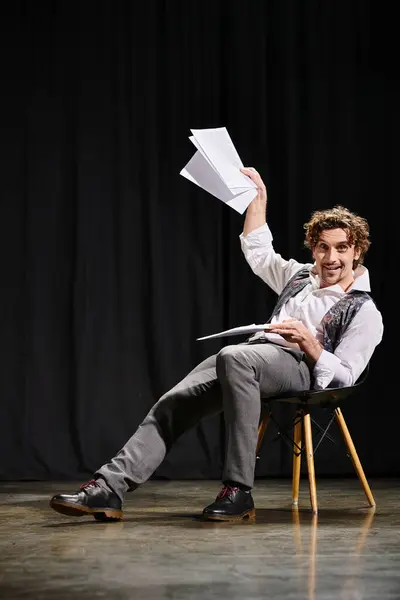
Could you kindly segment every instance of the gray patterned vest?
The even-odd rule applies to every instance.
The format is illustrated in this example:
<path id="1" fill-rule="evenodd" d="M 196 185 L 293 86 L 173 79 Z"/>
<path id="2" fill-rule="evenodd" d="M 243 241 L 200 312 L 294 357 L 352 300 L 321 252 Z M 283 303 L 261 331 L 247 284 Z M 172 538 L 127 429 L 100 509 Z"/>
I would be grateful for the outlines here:
<path id="1" fill-rule="evenodd" d="M 363 304 L 372 297 L 366 292 L 355 290 L 347 293 L 331 307 L 322 319 L 324 349 L 333 353 L 339 343 L 341 338 L 354 317 Z M 284 304 L 291 298 L 300 292 L 310 281 L 310 272 L 313 266 L 309 265 L 299 270 L 288 282 L 279 296 L 277 302 L 271 315 L 267 322 L 268 323 L 277 315 Z"/>

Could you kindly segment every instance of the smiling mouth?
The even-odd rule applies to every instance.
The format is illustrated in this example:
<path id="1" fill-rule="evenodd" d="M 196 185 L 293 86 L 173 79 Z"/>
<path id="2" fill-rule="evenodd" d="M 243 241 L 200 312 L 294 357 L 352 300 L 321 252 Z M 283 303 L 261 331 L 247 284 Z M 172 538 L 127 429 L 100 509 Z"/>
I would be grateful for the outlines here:
<path id="1" fill-rule="evenodd" d="M 324 270 L 331 272 L 335 272 L 340 270 L 340 266 L 331 267 L 325 266 L 324 265 Z"/>

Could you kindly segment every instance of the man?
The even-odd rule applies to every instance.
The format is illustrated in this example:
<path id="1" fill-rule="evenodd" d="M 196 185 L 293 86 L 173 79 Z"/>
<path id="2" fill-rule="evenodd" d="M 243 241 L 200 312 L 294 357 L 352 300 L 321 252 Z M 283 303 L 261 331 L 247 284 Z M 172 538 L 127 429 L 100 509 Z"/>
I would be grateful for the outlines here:
<path id="1" fill-rule="evenodd" d="M 266 223 L 267 192 L 260 176 L 252 167 L 242 171 L 256 183 L 259 194 L 248 207 L 241 239 L 242 249 L 250 266 L 279 296 L 268 327 L 245 342 L 224 347 L 219 353 L 206 359 L 155 404 L 137 430 L 115 457 L 96 472 L 93 478 L 76 493 L 55 495 L 49 505 L 59 513 L 78 516 L 91 513 L 98 520 L 121 519 L 123 497 L 150 478 L 177 438 L 204 417 L 223 411 L 226 429 L 225 465 L 222 478 L 224 486 L 214 502 L 204 509 L 203 518 L 214 520 L 235 520 L 254 517 L 255 511 L 252 493 L 261 404 L 260 398 L 276 395 L 283 392 L 353 385 L 366 366 L 382 336 L 383 328 L 381 315 L 368 293 L 370 289 L 368 272 L 361 264 L 370 244 L 368 224 L 365 220 L 342 207 L 315 212 L 306 226 L 306 244 L 311 250 L 315 264 L 301 264 L 292 259 L 287 261 L 273 250 L 271 233 Z"/>

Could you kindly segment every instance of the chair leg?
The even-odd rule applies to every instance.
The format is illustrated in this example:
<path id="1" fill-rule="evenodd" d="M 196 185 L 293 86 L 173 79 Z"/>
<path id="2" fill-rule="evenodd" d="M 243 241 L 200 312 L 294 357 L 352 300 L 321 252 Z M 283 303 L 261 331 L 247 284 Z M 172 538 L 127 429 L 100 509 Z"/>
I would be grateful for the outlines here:
<path id="1" fill-rule="evenodd" d="M 303 415 L 303 411 L 299 409 L 296 413 L 294 429 L 293 460 L 293 469 L 292 492 L 292 501 L 293 505 L 298 505 L 299 493 L 299 489 L 301 466 L 301 459 L 302 455 L 301 451 L 302 447 L 302 437 Z"/>
<path id="2" fill-rule="evenodd" d="M 269 423 L 270 417 L 270 416 L 269 412 L 266 412 L 263 416 L 258 428 L 258 438 L 256 450 L 256 454 L 257 456 L 261 445 L 267 428 Z"/>
<path id="3" fill-rule="evenodd" d="M 304 412 L 304 419 L 305 449 L 306 453 L 308 473 L 310 494 L 310 499 L 313 513 L 317 514 L 318 510 L 314 464 L 313 449 L 312 437 L 311 420 L 309 412 L 307 408 Z"/>
<path id="4" fill-rule="evenodd" d="M 376 506 L 375 501 L 368 483 L 360 461 L 357 454 L 354 444 L 351 437 L 344 418 L 340 408 L 335 408 L 335 416 L 338 424 L 341 431 L 355 469 L 368 500 L 371 507 Z"/>

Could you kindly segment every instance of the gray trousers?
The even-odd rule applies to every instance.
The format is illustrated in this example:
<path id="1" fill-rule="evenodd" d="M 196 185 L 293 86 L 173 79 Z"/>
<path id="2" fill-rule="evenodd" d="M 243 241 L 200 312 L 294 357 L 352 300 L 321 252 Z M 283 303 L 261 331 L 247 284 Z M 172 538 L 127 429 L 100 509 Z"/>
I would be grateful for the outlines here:
<path id="1" fill-rule="evenodd" d="M 94 475 L 102 477 L 110 488 L 122 499 L 127 491 L 135 489 L 153 474 L 177 438 L 203 418 L 223 411 L 224 415 L 226 438 L 225 459 L 222 481 L 231 480 L 249 487 L 253 486 L 259 423 L 262 398 L 293 390 L 298 391 L 310 389 L 310 372 L 303 352 L 286 349 L 271 343 L 243 343 L 224 347 L 219 353 L 204 360 L 179 383 L 160 398 L 150 411 L 136 431 L 114 458 L 98 470 Z"/>

